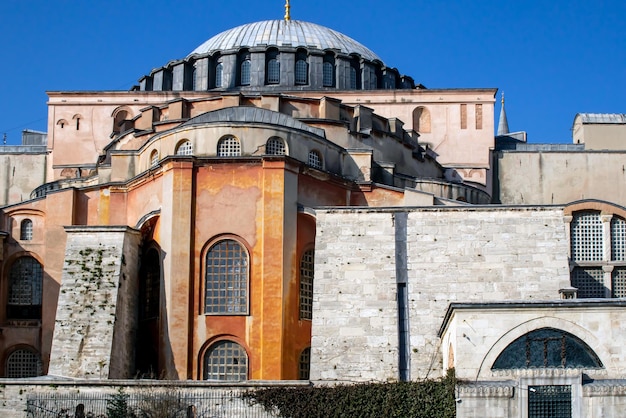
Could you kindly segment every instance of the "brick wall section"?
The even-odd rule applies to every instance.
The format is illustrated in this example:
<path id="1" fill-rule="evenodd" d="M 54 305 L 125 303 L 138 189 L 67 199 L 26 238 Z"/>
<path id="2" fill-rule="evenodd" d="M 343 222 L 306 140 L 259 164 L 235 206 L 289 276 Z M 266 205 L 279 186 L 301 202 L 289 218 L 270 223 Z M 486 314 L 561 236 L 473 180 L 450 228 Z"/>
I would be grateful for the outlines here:
<path id="1" fill-rule="evenodd" d="M 134 353 L 133 346 L 136 323 L 136 282 L 138 262 L 137 254 L 139 233 L 125 227 L 67 227 L 68 236 L 51 355 L 49 374 L 78 378 L 109 378 L 131 377 L 134 370 Z"/>
<path id="2" fill-rule="evenodd" d="M 449 302 L 520 300 L 551 300 L 559 298 L 559 289 L 569 286 L 568 249 L 562 207 L 480 208 L 438 208 L 409 210 L 407 232 L 411 379 L 440 376 L 442 372 L 440 341 L 437 334 Z M 326 209 L 317 211 L 311 378 L 315 380 L 394 380 L 398 378 L 398 350 L 393 209 Z"/>

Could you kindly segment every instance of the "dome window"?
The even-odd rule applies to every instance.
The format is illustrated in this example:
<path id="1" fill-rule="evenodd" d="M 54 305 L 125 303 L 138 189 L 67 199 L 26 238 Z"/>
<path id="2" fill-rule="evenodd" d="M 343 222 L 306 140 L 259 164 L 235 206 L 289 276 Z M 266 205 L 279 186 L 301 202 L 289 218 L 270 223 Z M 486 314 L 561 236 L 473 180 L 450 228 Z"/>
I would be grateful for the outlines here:
<path id="1" fill-rule="evenodd" d="M 295 72 L 295 83 L 298 85 L 306 85 L 308 82 L 308 66 L 306 52 L 302 51 L 298 51 L 296 55 Z"/>
<path id="2" fill-rule="evenodd" d="M 277 137 L 272 137 L 267 141 L 266 146 L 266 154 L 271 155 L 285 155 L 285 143 L 281 138 Z"/>
<path id="3" fill-rule="evenodd" d="M 267 65 L 266 74 L 267 84 L 280 84 L 280 63 L 278 59 L 278 51 L 272 50 L 273 51 L 268 51 L 267 56 Z"/>
<path id="4" fill-rule="evenodd" d="M 192 143 L 188 140 L 187 140 L 180 142 L 176 149 L 176 155 L 180 155 L 187 156 L 193 155 L 193 147 Z"/>
<path id="5" fill-rule="evenodd" d="M 334 61 L 326 60 L 326 57 L 323 66 L 323 87 L 334 87 L 335 82 L 334 71 L 335 73 Z"/>
<path id="6" fill-rule="evenodd" d="M 218 62 L 215 68 L 215 87 L 217 88 L 222 87 L 223 66 L 221 62 Z"/>
<path id="7" fill-rule="evenodd" d="M 250 53 L 246 50 L 242 50 L 238 55 L 238 59 L 240 71 L 239 76 L 239 84 L 242 86 L 246 86 L 250 85 L 251 79 L 251 64 Z"/>
<path id="8" fill-rule="evenodd" d="M 220 157 L 235 157 L 241 155 L 241 145 L 239 141 L 236 137 L 232 136 L 227 136 L 219 140 L 217 154 Z"/>

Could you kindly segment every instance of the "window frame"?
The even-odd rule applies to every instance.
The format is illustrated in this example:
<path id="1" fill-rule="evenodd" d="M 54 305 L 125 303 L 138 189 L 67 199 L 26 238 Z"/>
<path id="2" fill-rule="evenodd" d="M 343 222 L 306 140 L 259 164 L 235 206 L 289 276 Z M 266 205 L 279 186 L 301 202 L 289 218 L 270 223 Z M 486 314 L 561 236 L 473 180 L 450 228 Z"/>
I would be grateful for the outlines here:
<path id="1" fill-rule="evenodd" d="M 4 368 L 4 374 L 5 378 L 17 378 L 15 379 L 43 376 L 43 362 L 40 354 L 35 348 L 28 346 L 17 346 L 10 350 L 5 359 Z M 12 367 L 10 363 L 13 356 L 20 354 L 18 353 L 29 354 L 33 356 L 30 360 L 34 361 L 35 364 L 26 365 L 22 364 L 17 364 Z M 33 373 L 21 374 L 17 375 L 13 374 L 11 370 L 13 368 L 18 368 L 22 373 L 25 369 L 34 370 L 36 371 Z"/>
<path id="2" fill-rule="evenodd" d="M 265 153 L 268 155 L 278 155 L 276 156 L 286 155 L 287 153 L 285 140 L 283 138 L 276 136 L 272 136 L 267 140 L 265 148 Z M 280 143 L 280 145 L 277 144 Z"/>
<path id="3" fill-rule="evenodd" d="M 8 274 L 8 284 L 6 300 L 6 316 L 7 320 L 30 320 L 41 321 L 42 317 L 44 268 L 42 264 L 35 258 L 30 255 L 24 255 L 13 260 L 9 267 Z M 22 266 L 26 262 L 31 264 Z"/>
<path id="4" fill-rule="evenodd" d="M 190 140 L 186 139 L 180 141 L 177 145 L 175 149 L 175 155 L 178 156 L 193 156 L 194 154 L 193 144 Z"/>
<path id="5" fill-rule="evenodd" d="M 222 381 L 231 382 L 239 382 L 249 380 L 250 368 L 250 357 L 245 347 L 241 344 L 231 339 L 221 339 L 211 343 L 204 351 L 202 358 L 202 380 Z M 240 351 L 239 356 L 233 357 L 223 356 L 225 357 L 215 357 L 216 362 L 210 362 L 211 356 L 216 350 L 230 350 L 236 350 Z M 209 378 L 215 374 L 209 373 L 211 366 L 218 368 L 217 378 Z M 225 368 L 229 366 L 241 369 L 237 372 L 232 372 L 228 373 Z M 227 378 L 230 376 L 242 376 L 245 378 Z M 232 357 L 233 362 L 230 364 L 226 361 Z M 237 363 L 243 359 L 244 365 Z M 224 367 L 224 371 L 220 373 L 220 367 Z M 229 346 L 223 348 L 223 346 Z M 244 371 L 242 372 L 242 366 Z"/>
<path id="6" fill-rule="evenodd" d="M 242 155 L 242 148 L 241 141 L 236 136 L 232 135 L 225 135 L 218 140 L 216 154 L 219 157 L 238 157 Z"/>
<path id="7" fill-rule="evenodd" d="M 20 240 L 23 241 L 32 241 L 33 239 L 33 221 L 29 218 L 24 218 L 20 223 Z"/>
<path id="8" fill-rule="evenodd" d="M 206 251 L 203 258 L 203 287 L 202 314 L 209 316 L 245 316 L 250 315 L 250 272 L 251 264 L 249 248 L 233 236 L 225 236 L 211 242 Z M 228 271 L 224 268 L 220 271 L 219 266 L 237 266 Z M 232 252 L 232 261 L 224 256 Z M 223 249 L 222 244 L 228 245 Z M 244 264 L 237 264 L 238 260 Z"/>

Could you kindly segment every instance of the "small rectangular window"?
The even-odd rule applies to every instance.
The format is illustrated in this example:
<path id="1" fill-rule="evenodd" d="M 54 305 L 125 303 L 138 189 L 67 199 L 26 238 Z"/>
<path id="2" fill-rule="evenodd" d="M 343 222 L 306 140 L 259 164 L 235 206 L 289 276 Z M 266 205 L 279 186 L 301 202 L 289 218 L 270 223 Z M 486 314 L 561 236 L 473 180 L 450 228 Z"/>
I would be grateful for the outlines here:
<path id="1" fill-rule="evenodd" d="M 476 104 L 475 107 L 475 113 L 476 129 L 480 131 L 483 127 L 483 115 L 482 110 L 483 112 L 482 104 Z"/>

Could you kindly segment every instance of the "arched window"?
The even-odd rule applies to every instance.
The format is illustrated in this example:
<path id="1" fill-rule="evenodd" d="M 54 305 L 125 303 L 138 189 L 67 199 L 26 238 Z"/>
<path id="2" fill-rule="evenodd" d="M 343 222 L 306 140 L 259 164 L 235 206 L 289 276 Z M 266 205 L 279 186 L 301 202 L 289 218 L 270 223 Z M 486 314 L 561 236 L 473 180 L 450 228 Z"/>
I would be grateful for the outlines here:
<path id="1" fill-rule="evenodd" d="M 314 168 L 318 169 L 322 169 L 323 165 L 321 156 L 318 151 L 313 150 L 309 152 L 308 157 L 308 165 L 309 165 Z"/>
<path id="2" fill-rule="evenodd" d="M 430 113 L 428 109 L 424 107 L 416 107 L 413 112 L 413 130 L 417 132 L 424 133 L 431 133 L 431 124 Z"/>
<path id="3" fill-rule="evenodd" d="M 280 64 L 277 50 L 269 50 L 266 55 L 267 64 L 266 71 L 266 78 L 267 84 L 280 84 Z"/>
<path id="4" fill-rule="evenodd" d="M 350 89 L 354 90 L 357 89 L 357 74 L 356 70 L 352 65 L 349 70 L 350 79 L 349 80 Z"/>
<path id="5" fill-rule="evenodd" d="M 241 155 L 241 145 L 238 138 L 231 136 L 227 136 L 220 139 L 218 143 L 217 151 L 217 155 L 221 157 L 232 157 Z"/>
<path id="6" fill-rule="evenodd" d="M 309 250 L 303 253 L 300 263 L 300 296 L 299 305 L 300 319 L 312 319 L 313 286 L 314 270 L 314 250 Z"/>
<path id="7" fill-rule="evenodd" d="M 300 85 L 304 85 L 308 83 L 308 67 L 307 56 L 306 51 L 300 50 L 296 53 L 295 72 L 295 84 Z"/>
<path id="8" fill-rule="evenodd" d="M 266 154 L 271 155 L 285 155 L 285 143 L 281 138 L 277 137 L 272 137 L 267 141 L 266 146 Z"/>
<path id="9" fill-rule="evenodd" d="M 153 167 L 157 165 L 158 165 L 159 159 L 159 154 L 157 150 L 153 150 L 150 155 L 150 166 Z"/>
<path id="10" fill-rule="evenodd" d="M 303 350 L 300 356 L 299 361 L 299 380 L 309 380 L 310 376 L 310 347 Z"/>
<path id="11" fill-rule="evenodd" d="M 21 257 L 14 261 L 9 272 L 9 284 L 7 304 L 7 319 L 41 319 L 42 292 L 43 282 L 43 270 L 41 264 L 34 258 L 28 256 Z"/>
<path id="12" fill-rule="evenodd" d="M 20 240 L 27 241 L 28 241 L 32 240 L 33 236 L 33 224 L 31 220 L 29 219 L 25 219 L 21 221 L 20 228 Z"/>
<path id="13" fill-rule="evenodd" d="M 512 342 L 498 357 L 492 366 L 492 370 L 543 368 L 603 368 L 601 361 L 589 346 L 576 336 L 561 330 L 550 328 L 542 328 L 530 332 Z"/>
<path id="14" fill-rule="evenodd" d="M 323 69 L 323 87 L 335 87 L 335 62 L 334 58 L 331 54 L 327 54 L 324 56 Z"/>
<path id="15" fill-rule="evenodd" d="M 238 59 L 240 67 L 240 73 L 239 75 L 240 85 L 245 86 L 250 85 L 251 75 L 251 64 L 250 55 L 249 51 L 244 49 L 238 55 Z"/>
<path id="16" fill-rule="evenodd" d="M 42 361 L 38 353 L 33 350 L 25 349 L 19 349 L 12 352 L 7 358 L 5 368 L 5 377 L 10 378 L 27 378 L 41 376 L 43 373 Z"/>
<path id="17" fill-rule="evenodd" d="M 223 63 L 220 61 L 218 61 L 215 68 L 215 87 L 218 88 L 222 87 L 223 75 Z"/>
<path id="18" fill-rule="evenodd" d="M 206 255 L 205 270 L 205 314 L 234 315 L 248 314 L 248 254 L 244 247 L 236 241 L 228 239 L 217 242 L 211 247 Z"/>
<path id="19" fill-rule="evenodd" d="M 238 344 L 232 341 L 224 340 L 213 344 L 206 352 L 204 356 L 204 371 L 203 376 L 204 380 L 237 381 L 244 381 L 248 379 L 248 357 L 246 351 Z"/>
<path id="20" fill-rule="evenodd" d="M 188 156 L 193 155 L 193 146 L 191 142 L 192 141 L 186 140 L 179 143 L 176 149 L 176 155 L 181 155 Z"/>

